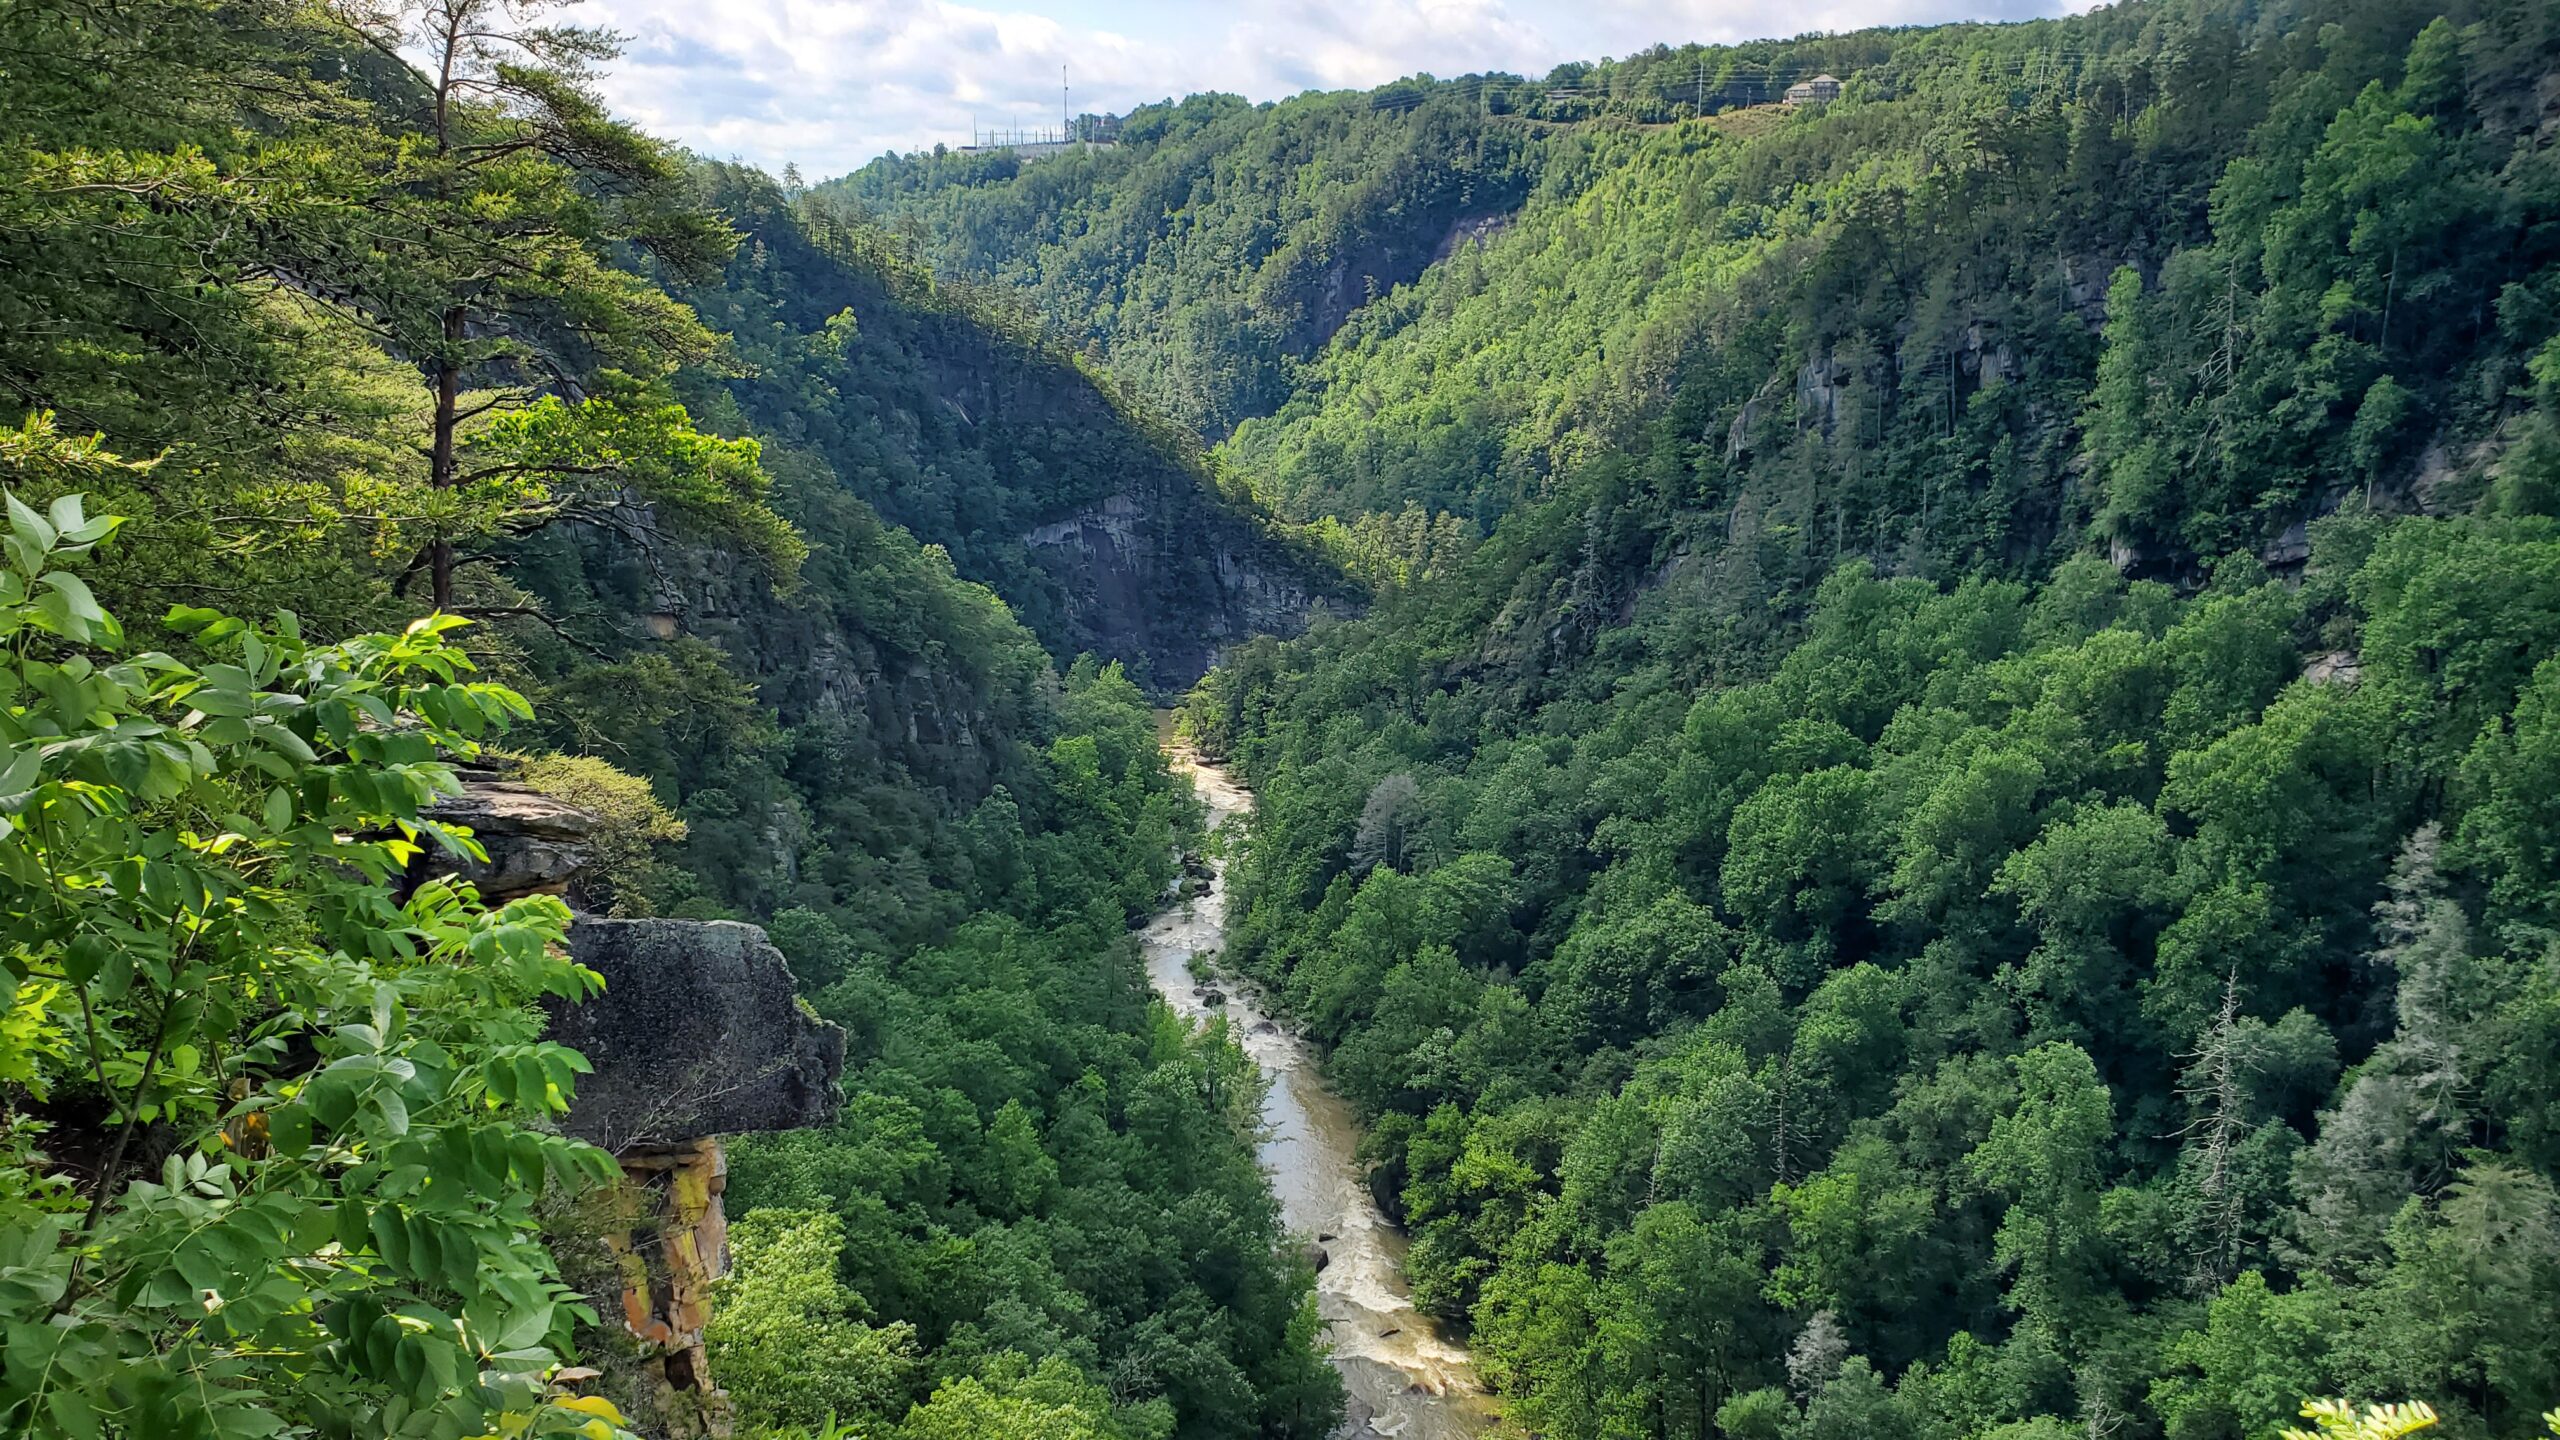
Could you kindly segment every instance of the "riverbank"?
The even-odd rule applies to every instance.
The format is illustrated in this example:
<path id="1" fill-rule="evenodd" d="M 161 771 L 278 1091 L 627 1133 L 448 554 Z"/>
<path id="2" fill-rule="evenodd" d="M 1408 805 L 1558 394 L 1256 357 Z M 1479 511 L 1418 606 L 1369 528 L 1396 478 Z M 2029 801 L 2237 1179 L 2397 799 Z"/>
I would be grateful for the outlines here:
<path id="1" fill-rule="evenodd" d="M 1222 949 L 1225 912 L 1225 859 L 1212 856 L 1206 890 L 1161 912 L 1141 933 L 1150 983 L 1177 1013 L 1195 1022 L 1223 1016 L 1245 1051 L 1269 1077 L 1259 1149 L 1287 1227 L 1321 1257 L 1316 1290 L 1333 1362 L 1343 1375 L 1351 1409 L 1343 1434 L 1410 1440 L 1467 1440 L 1487 1430 L 1495 1416 L 1466 1351 L 1442 1337 L 1431 1320 L 1413 1308 L 1404 1278 L 1405 1238 L 1380 1212 L 1366 1186 L 1357 1153 L 1361 1133 L 1348 1106 L 1324 1085 L 1308 1048 L 1267 1010 L 1251 986 L 1229 976 L 1195 979 L 1193 956 Z M 1212 831 L 1241 825 L 1252 810 L 1251 796 L 1228 773 L 1170 742 L 1167 755 L 1175 771 L 1188 777 L 1207 806 Z"/>

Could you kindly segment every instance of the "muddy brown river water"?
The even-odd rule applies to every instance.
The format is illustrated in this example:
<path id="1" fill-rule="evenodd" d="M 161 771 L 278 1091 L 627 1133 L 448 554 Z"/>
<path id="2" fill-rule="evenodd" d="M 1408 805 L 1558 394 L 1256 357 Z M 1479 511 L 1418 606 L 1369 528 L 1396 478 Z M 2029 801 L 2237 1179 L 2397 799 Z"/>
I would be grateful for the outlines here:
<path id="1" fill-rule="evenodd" d="M 1347 1105 L 1324 1085 L 1306 1045 L 1267 1012 L 1250 987 L 1229 976 L 1208 987 L 1192 977 L 1188 964 L 1195 954 L 1222 948 L 1225 907 L 1224 861 L 1215 859 L 1207 892 L 1161 912 L 1141 933 L 1150 982 L 1180 1016 L 1199 1022 L 1223 1014 L 1241 1045 L 1269 1077 L 1259 1152 L 1290 1232 L 1301 1241 L 1320 1244 L 1328 1259 L 1317 1276 L 1318 1301 L 1333 1362 L 1343 1375 L 1350 1403 L 1343 1437 L 1392 1437 L 1396 1440 L 1461 1440 L 1483 1434 L 1495 1417 L 1468 1355 L 1411 1306 L 1404 1276 L 1405 1237 L 1377 1210 L 1355 1155 L 1361 1134 Z M 1191 780 L 1210 812 L 1211 827 L 1234 832 L 1251 813 L 1251 797 L 1227 773 L 1168 743 L 1169 763 Z"/>

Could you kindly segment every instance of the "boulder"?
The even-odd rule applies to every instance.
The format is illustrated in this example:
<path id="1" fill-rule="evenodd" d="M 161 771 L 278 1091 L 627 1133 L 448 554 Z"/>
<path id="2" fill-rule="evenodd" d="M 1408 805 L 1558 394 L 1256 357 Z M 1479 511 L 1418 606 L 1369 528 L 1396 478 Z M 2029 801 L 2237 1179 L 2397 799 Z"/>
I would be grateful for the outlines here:
<path id="1" fill-rule="evenodd" d="M 491 906 L 536 893 L 564 894 L 572 878 L 588 866 L 594 818 L 585 811 L 516 782 L 474 771 L 465 775 L 465 793 L 430 804 L 424 813 L 436 821 L 469 829 L 489 858 L 484 862 L 456 855 L 430 843 L 413 868 L 413 882 L 454 874 L 472 882 Z"/>
<path id="2" fill-rule="evenodd" d="M 787 963 L 758 926 L 726 921 L 580 919 L 569 933 L 573 957 L 605 978 L 605 993 L 577 1006 L 554 1004 L 550 1038 L 583 1052 L 596 1072 L 581 1078 L 566 1124 L 568 1132 L 622 1155 L 680 1146 L 702 1137 L 820 1125 L 832 1120 L 839 1102 L 835 1085 L 843 1067 L 844 1033 L 801 1007 Z"/>

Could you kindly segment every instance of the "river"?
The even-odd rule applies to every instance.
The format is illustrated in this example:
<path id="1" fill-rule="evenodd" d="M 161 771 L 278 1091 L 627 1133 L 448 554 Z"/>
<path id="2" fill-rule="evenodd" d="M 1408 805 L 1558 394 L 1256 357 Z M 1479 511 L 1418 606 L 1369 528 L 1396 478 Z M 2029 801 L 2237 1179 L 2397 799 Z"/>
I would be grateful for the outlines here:
<path id="1" fill-rule="evenodd" d="M 1306 1045 L 1268 1014 L 1250 987 L 1224 976 L 1212 988 L 1192 979 L 1188 963 L 1196 953 L 1221 949 L 1225 908 L 1224 861 L 1214 857 L 1207 891 L 1162 911 L 1141 933 L 1150 983 L 1177 1013 L 1196 1022 L 1224 1014 L 1240 1044 L 1270 1078 L 1258 1150 L 1288 1228 L 1299 1240 L 1320 1245 L 1328 1259 L 1317 1275 L 1317 1296 L 1332 1360 L 1344 1377 L 1350 1413 L 1341 1435 L 1402 1440 L 1463 1440 L 1482 1434 L 1496 1418 L 1467 1354 L 1411 1306 L 1404 1276 L 1405 1238 L 1382 1214 L 1369 1194 L 1355 1153 L 1361 1134 L 1349 1107 L 1324 1085 Z M 1251 812 L 1251 796 L 1222 770 L 1169 742 L 1167 756 L 1176 773 L 1188 776 L 1208 808 L 1212 830 L 1236 825 Z"/>

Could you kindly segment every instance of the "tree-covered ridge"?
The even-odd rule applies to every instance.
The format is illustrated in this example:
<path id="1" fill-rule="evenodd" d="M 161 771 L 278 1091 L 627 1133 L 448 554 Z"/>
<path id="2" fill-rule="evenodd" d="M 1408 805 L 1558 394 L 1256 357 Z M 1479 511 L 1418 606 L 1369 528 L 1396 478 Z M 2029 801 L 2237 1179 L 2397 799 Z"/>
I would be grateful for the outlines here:
<path id="1" fill-rule="evenodd" d="M 1538 136 L 1526 127 L 1493 122 L 1457 87 L 1432 85 L 1405 96 L 1313 93 L 1263 107 L 1218 94 L 1138 108 L 1122 121 L 1115 144 L 1028 162 L 1009 152 L 888 156 L 818 190 L 917 240 L 938 272 L 1016 288 L 1058 340 L 1094 350 L 1143 401 L 1217 439 L 1245 418 L 1273 411 L 1295 390 L 1298 363 L 1321 346 L 1352 310 L 1419 274 L 1470 226 L 1498 219 L 1516 208 L 1533 174 Z"/>
<path id="2" fill-rule="evenodd" d="M 1355 514 L 1416 503 L 1482 521 L 1544 490 L 1596 449 L 1632 449 L 1665 409 L 1684 413 L 1700 511 L 1744 495 L 1754 529 L 1786 527 L 1824 558 L 1863 553 L 1955 568 L 2012 562 L 2094 513 L 2127 553 L 2166 570 L 2281 532 L 2357 489 L 2439 474 L 2498 424 L 2538 329 L 2545 166 L 2533 119 L 2540 21 L 2495 7 L 2417 40 L 2431 15 L 2352 6 L 2241 19 L 2208 7 L 2119 7 L 2063 23 L 1896 33 L 1835 103 L 1740 127 L 1731 116 L 1555 142 L 1535 196 L 1512 231 L 1366 311 L 1308 371 L 1308 385 L 1277 416 L 1243 426 L 1223 458 L 1284 512 Z M 2107 365 L 2089 333 L 2107 314 L 2107 276 L 2130 265 L 2149 299 L 2116 307 Z"/>
<path id="3" fill-rule="evenodd" d="M 1372 1123 L 1377 1189 L 1413 1229 L 1416 1295 L 1465 1324 L 1524 1427 L 1556 1436 L 2257 1436 L 2281 1426 L 2305 1393 L 2433 1399 L 2450 1434 L 2537 1435 L 2559 1392 L 2560 1203 L 2551 1111 L 2559 820 L 2544 771 L 2560 626 L 2549 381 L 2552 193 L 2536 88 L 2560 44 L 2540 9 L 2349 4 L 2260 12 L 2134 4 L 2053 25 L 1908 33 L 1834 106 L 1750 130 L 1713 121 L 1596 140 L 1587 184 L 1556 167 L 1513 231 L 1354 320 L 1293 405 L 1230 442 L 1231 467 L 1308 510 L 1444 506 L 1490 525 L 1482 546 L 1441 545 L 1370 618 L 1242 650 L 1194 696 L 1187 723 L 1243 766 L 1260 809 L 1236 883 L 1235 959 L 1286 996 Z M 2072 62 L 2049 84 L 2009 58 L 2043 50 Z"/>
<path id="4" fill-rule="evenodd" d="M 1113 145 L 1027 161 L 1008 151 L 890 155 L 818 188 L 915 240 L 941 274 L 987 281 L 1021 292 L 1054 336 L 1096 350 L 1148 403 L 1190 422 L 1212 441 L 1297 397 L 1307 380 L 1302 369 L 1353 312 L 1421 276 L 1427 265 L 1495 234 L 1543 181 L 1553 194 L 1573 194 L 1592 177 L 1580 153 L 1587 139 L 1778 103 L 1789 84 L 1825 73 L 1868 76 L 1867 88 L 1908 86 L 1925 73 L 1954 64 L 2048 84 L 2081 68 L 2080 40 L 2036 26 L 1871 32 L 1723 45 L 1658 45 L 1622 60 L 1564 63 L 1545 75 L 1412 76 L 1367 92 L 1312 93 L 1260 106 L 1223 94 L 1138 106 L 1113 131 Z"/>
<path id="5" fill-rule="evenodd" d="M 2560 1385 L 2545 1334 L 2560 1237 L 2553 1179 L 2553 811 L 2542 772 L 2560 626 L 2550 582 L 2560 534 L 2543 518 L 2331 521 L 2301 592 L 2234 570 L 2192 599 L 2081 559 L 2040 587 L 1833 575 L 1795 644 L 1765 680 L 1696 692 L 1630 634 L 1627 670 L 1588 666 L 1588 689 L 1520 713 L 1502 678 L 1467 674 L 1393 611 L 1220 672 L 1202 702 L 1259 787 L 1261 823 L 1238 874 L 1237 958 L 1282 988 L 1374 1123 L 1380 1187 L 1415 1231 L 1416 1294 L 1461 1319 L 1529 1421 L 1555 1434 L 1979 1434 L 2006 1424 L 2098 1414 L 2179 1437 L 2261 1434 L 2303 1393 L 2432 1394 L 2466 1433 L 2526 1434 Z M 2304 666 L 2343 637 L 2360 655 Z"/>
<path id="6" fill-rule="evenodd" d="M 1294 627 L 1307 605 L 1352 594 L 1318 548 L 1212 484 L 1191 436 L 1147 410 L 1110 376 L 1040 335 L 1006 291 L 933 279 L 891 234 L 848 220 L 824 197 L 797 197 L 758 171 L 704 163 L 694 173 L 705 200 L 742 229 L 744 241 L 717 283 L 677 287 L 735 346 L 735 373 L 695 370 L 683 389 L 699 412 L 806 452 L 892 522 L 947 550 L 961 573 L 996 590 L 1063 663 L 1088 650 L 1123 662 L 1160 692 L 1187 686 L 1221 644 L 1259 629 Z M 1126 540 L 1097 548 L 1081 530 L 1096 519 L 1125 527 Z"/>
<path id="7" fill-rule="evenodd" d="M 872 1436 L 1320 1434 L 1338 1402 L 1236 1116 L 1245 1091 L 1231 1045 L 1170 1030 L 1149 1004 L 1126 923 L 1160 896 L 1193 804 L 1159 762 L 1144 697 L 1115 664 L 1062 665 L 961 559 L 887 520 L 946 437 L 895 432 L 915 375 L 1015 386 L 1074 411 L 1071 431 L 1000 455 L 1138 457 L 1205 494 L 1180 451 L 1085 378 L 929 295 L 895 297 L 897 267 L 854 268 L 852 312 L 774 314 L 759 184 L 703 170 L 603 113 L 588 70 L 610 47 L 536 8 L 463 0 L 391 7 L 48 1 L 0 10 L 0 480 L 10 492 L 0 846 L 13 926 L 0 977 L 0 1430 L 72 1440 L 263 1435 L 606 1436 L 615 1411 L 558 1369 L 574 1352 L 613 1371 L 612 1273 L 588 1273 L 583 1187 L 614 1167 L 552 1132 L 581 1062 L 542 1040 L 534 998 L 593 989 L 552 946 L 569 916 L 548 898 L 484 914 L 464 886 L 398 878 L 439 827 L 418 815 L 503 718 L 510 750 L 475 755 L 603 817 L 598 869 L 578 898 L 618 913 L 759 919 L 798 963 L 814 1003 L 859 1036 L 845 1125 L 738 1158 L 736 1195 L 797 1208 L 743 1225 L 734 1321 L 716 1338 L 752 1434 L 817 1429 L 828 1406 Z M 1056 476 L 976 461 L 965 502 L 1006 524 L 1060 503 Z M 784 426 L 798 397 L 862 412 L 818 438 Z M 810 1353 L 846 1363 L 807 1389 Z"/>

